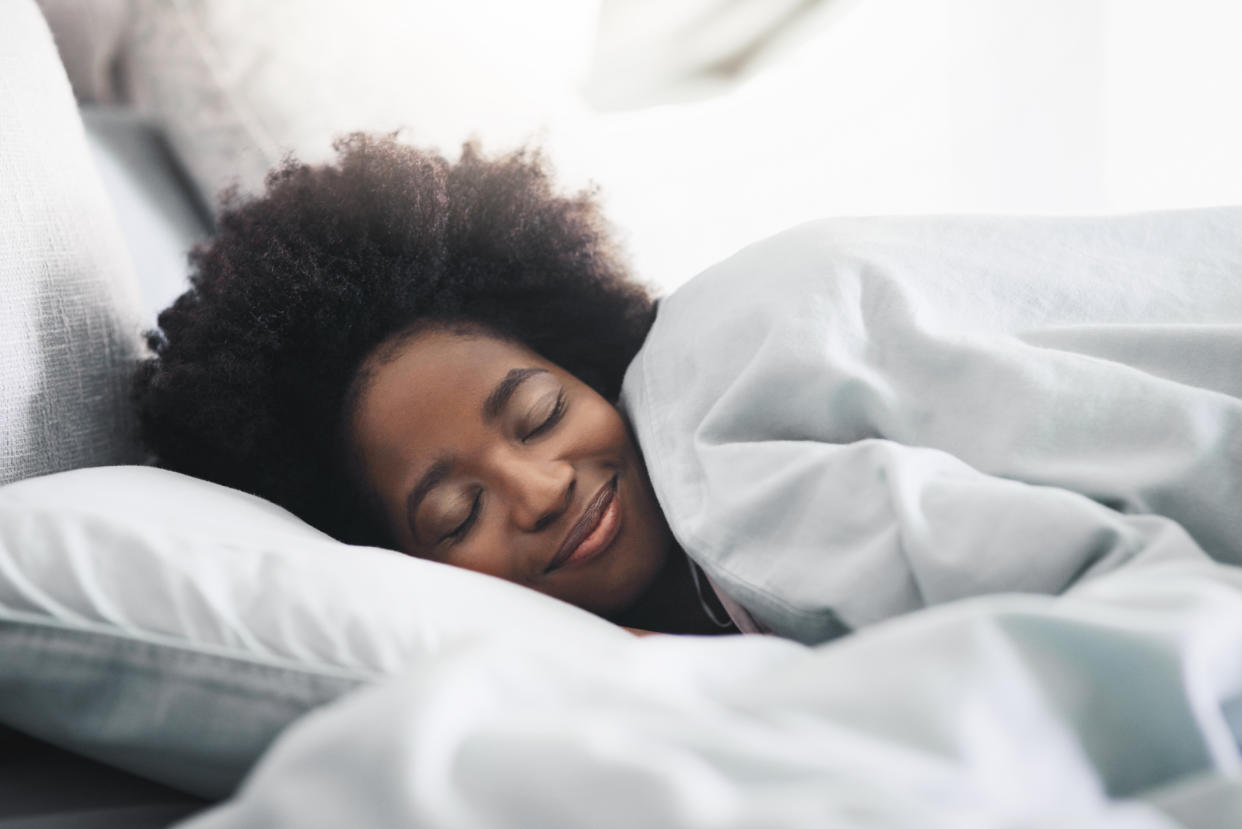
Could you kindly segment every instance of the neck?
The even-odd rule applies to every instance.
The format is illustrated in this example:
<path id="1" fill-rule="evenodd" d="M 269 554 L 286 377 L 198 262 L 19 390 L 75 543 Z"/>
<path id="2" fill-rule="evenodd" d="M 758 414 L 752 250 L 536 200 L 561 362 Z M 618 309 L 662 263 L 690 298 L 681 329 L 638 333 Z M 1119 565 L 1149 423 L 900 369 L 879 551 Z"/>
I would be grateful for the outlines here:
<path id="1" fill-rule="evenodd" d="M 650 587 L 637 602 L 613 620 L 623 626 L 664 633 L 711 635 L 737 632 L 733 625 L 722 629 L 708 615 L 701 603 L 690 570 L 692 565 L 681 550 L 675 547 L 667 555 L 662 569 Z M 709 585 L 703 583 L 703 597 L 710 605 L 717 618 L 728 619 L 727 613 L 719 603 Z M 706 576 L 700 576 L 701 582 L 706 582 Z"/>

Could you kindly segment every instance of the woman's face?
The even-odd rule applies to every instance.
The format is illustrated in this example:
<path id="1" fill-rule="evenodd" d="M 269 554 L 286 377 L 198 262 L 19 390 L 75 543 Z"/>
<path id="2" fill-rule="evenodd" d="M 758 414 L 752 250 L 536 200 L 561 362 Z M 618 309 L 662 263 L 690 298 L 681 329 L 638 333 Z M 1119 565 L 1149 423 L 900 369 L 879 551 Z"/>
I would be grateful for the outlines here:
<path id="1" fill-rule="evenodd" d="M 365 483 L 378 495 L 397 545 L 410 554 L 505 578 L 604 616 L 625 610 L 655 581 L 673 543 L 628 427 L 615 407 L 585 384 L 523 346 L 484 334 L 461 333 L 437 328 L 416 334 L 380 359 L 370 358 L 352 422 L 353 446 L 359 454 Z"/>

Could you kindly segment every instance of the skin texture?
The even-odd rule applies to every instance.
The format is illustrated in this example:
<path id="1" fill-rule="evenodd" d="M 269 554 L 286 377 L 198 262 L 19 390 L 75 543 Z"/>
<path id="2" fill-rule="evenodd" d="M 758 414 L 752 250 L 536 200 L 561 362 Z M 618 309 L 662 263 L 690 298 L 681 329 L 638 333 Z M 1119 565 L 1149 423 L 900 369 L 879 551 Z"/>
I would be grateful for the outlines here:
<path id="1" fill-rule="evenodd" d="M 660 589 L 656 582 L 677 571 L 667 565 L 674 545 L 628 427 L 617 409 L 589 386 L 519 343 L 483 334 L 431 328 L 379 351 L 365 366 L 350 431 L 365 484 L 377 498 L 397 546 L 407 553 L 493 575 L 534 589 L 609 618 L 617 618 Z M 590 503 L 616 479 L 610 522 L 619 525 L 606 546 L 590 557 L 547 569 Z M 484 404 L 506 377 L 522 377 L 505 404 L 488 416 Z M 442 473 L 410 513 L 410 497 L 429 470 L 439 462 Z"/>

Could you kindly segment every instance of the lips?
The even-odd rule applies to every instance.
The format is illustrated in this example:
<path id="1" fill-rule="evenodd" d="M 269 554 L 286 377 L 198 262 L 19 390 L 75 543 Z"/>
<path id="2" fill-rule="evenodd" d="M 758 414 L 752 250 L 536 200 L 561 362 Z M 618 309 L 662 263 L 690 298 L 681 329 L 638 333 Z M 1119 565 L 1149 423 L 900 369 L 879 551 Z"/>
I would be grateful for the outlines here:
<path id="1" fill-rule="evenodd" d="M 587 505 L 582 515 L 572 527 L 544 572 L 551 572 L 564 566 L 591 558 L 606 548 L 615 537 L 620 525 L 620 507 L 617 498 L 617 477 L 615 476 L 598 490 Z"/>

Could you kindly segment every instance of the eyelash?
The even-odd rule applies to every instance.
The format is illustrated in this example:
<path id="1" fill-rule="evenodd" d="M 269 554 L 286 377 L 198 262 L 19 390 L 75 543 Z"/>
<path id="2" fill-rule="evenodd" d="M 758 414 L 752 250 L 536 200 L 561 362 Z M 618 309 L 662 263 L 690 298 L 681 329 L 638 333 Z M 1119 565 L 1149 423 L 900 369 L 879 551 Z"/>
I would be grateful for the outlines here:
<path id="1" fill-rule="evenodd" d="M 563 389 L 558 395 L 552 411 L 546 419 L 534 429 L 520 439 L 524 443 L 537 437 L 555 426 L 563 417 L 568 407 Z M 458 542 L 467 534 L 474 524 L 480 511 L 482 496 L 481 492 L 476 492 L 470 513 L 459 526 L 444 536 L 440 541 Z"/>
<path id="2" fill-rule="evenodd" d="M 552 411 L 545 420 L 531 431 L 521 438 L 523 443 L 527 442 L 537 437 L 550 429 L 558 423 L 564 415 L 567 407 L 563 389 L 558 395 Z"/>
<path id="3" fill-rule="evenodd" d="M 455 542 L 460 540 L 471 528 L 475 522 L 479 514 L 482 497 L 480 492 L 476 492 L 470 513 L 462 523 L 455 529 L 444 536 L 440 541 L 450 541 Z"/>

